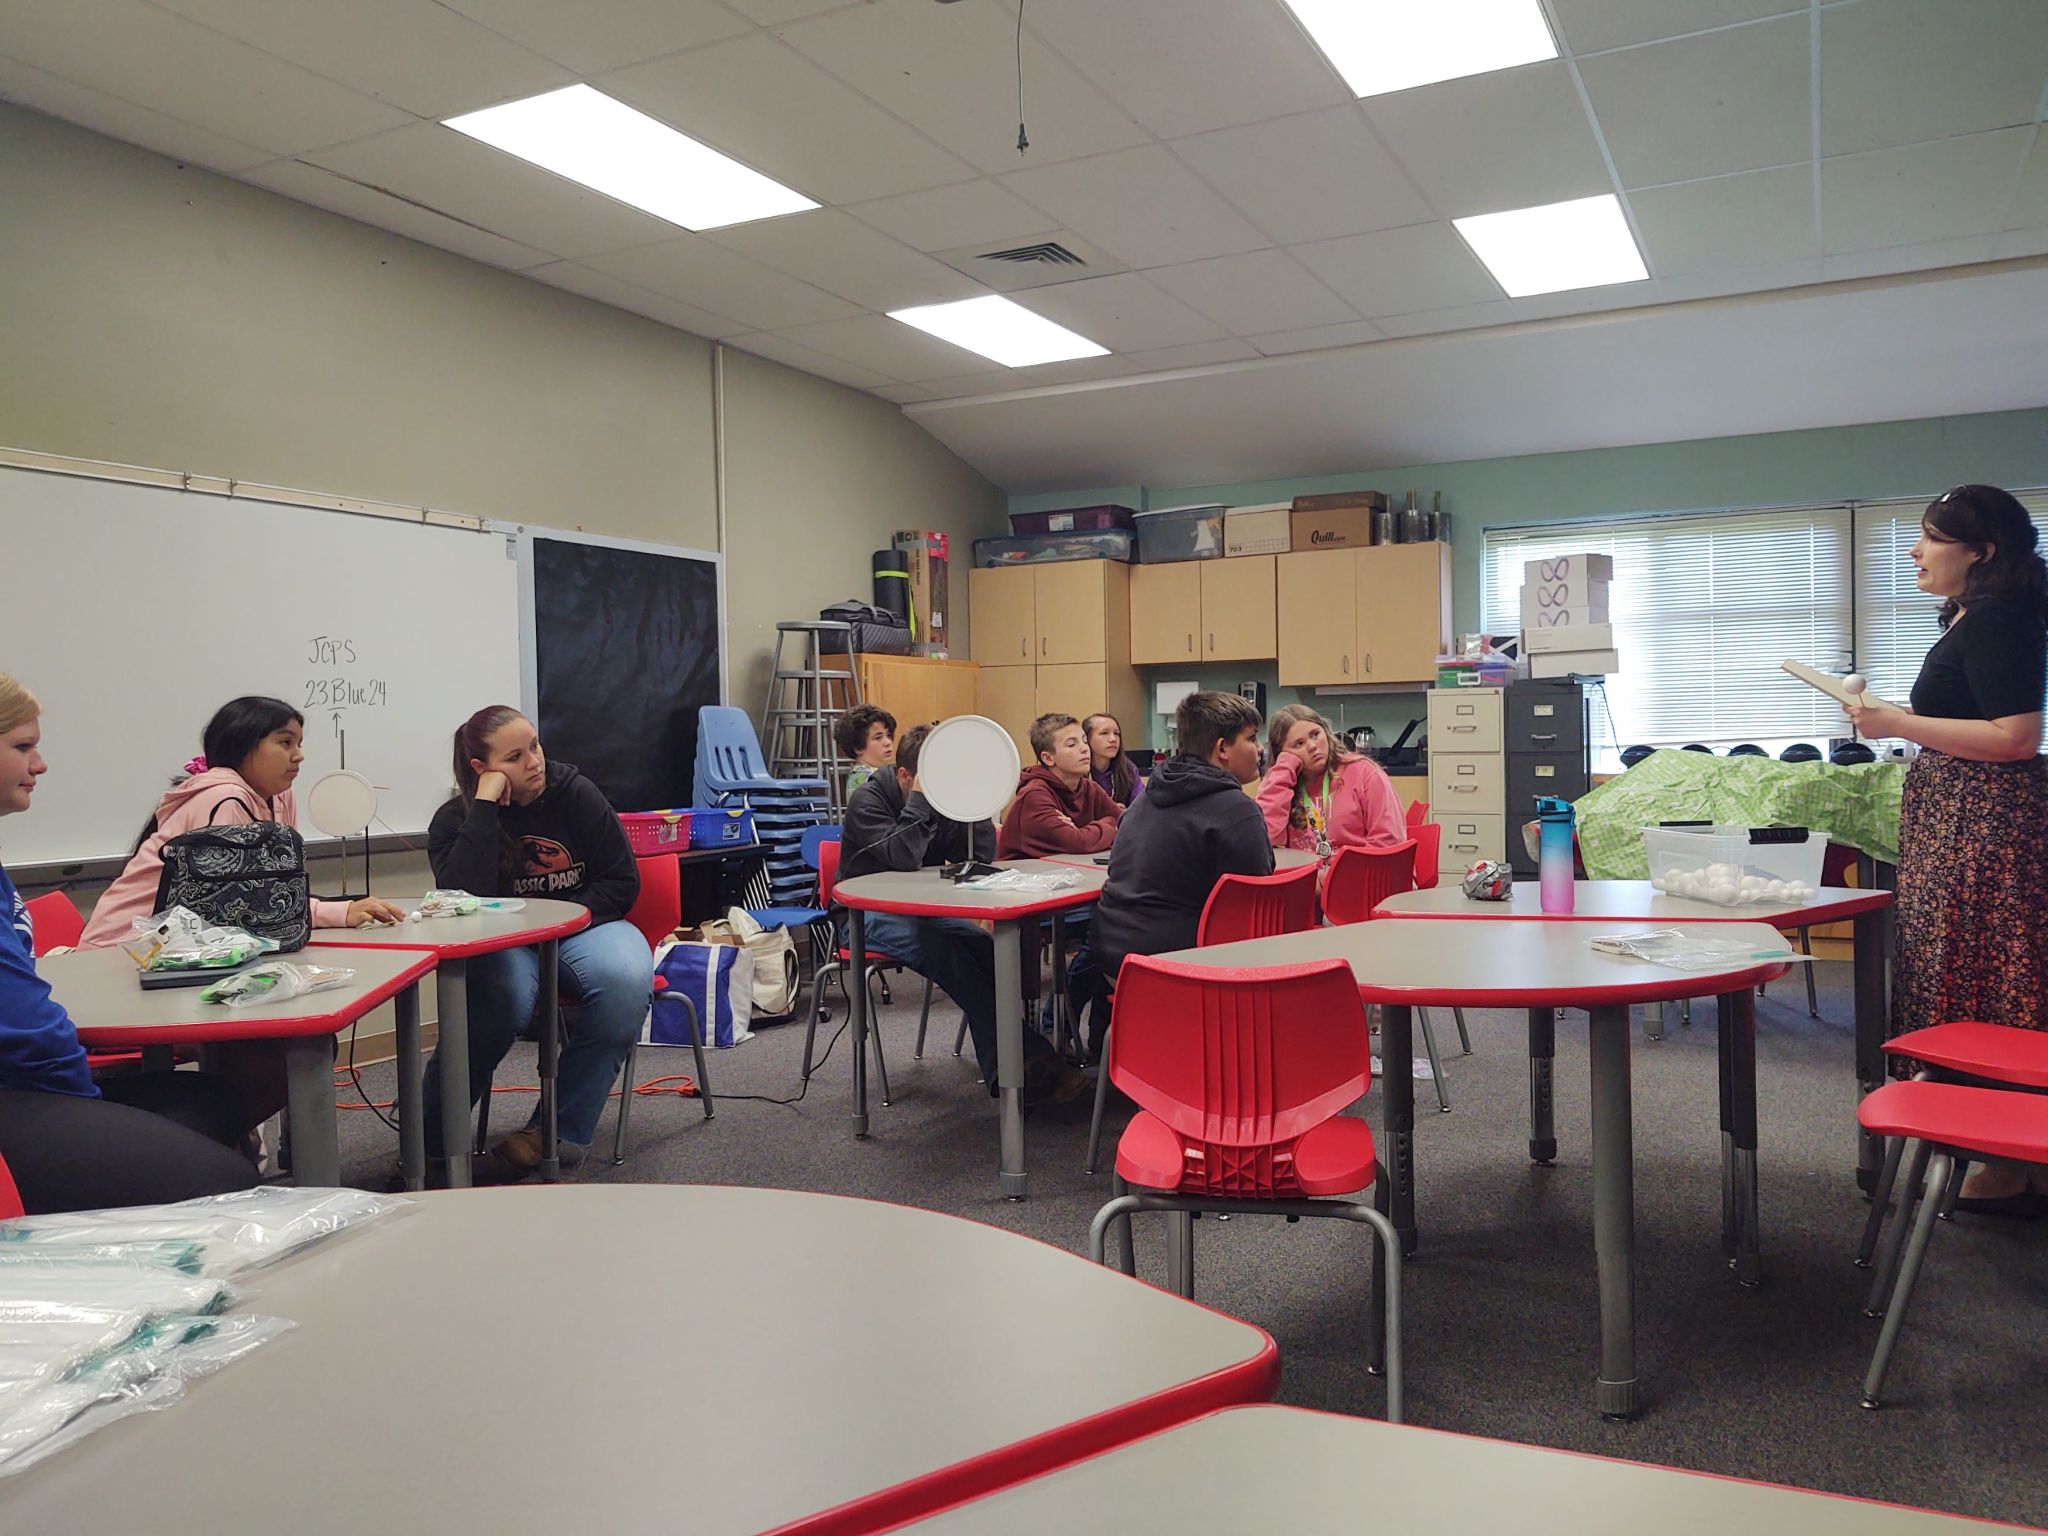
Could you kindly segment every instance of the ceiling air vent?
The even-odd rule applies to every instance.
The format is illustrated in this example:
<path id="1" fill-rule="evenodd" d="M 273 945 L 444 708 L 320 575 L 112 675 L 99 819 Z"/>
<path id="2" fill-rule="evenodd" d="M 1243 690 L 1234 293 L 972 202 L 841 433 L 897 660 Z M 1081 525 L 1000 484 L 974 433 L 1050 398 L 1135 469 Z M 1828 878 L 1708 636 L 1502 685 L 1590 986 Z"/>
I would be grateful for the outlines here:
<path id="1" fill-rule="evenodd" d="M 976 259 L 1009 263 L 1017 265 L 1040 264 L 1055 266 L 1086 266 L 1085 260 L 1058 242 L 1049 241 L 1003 250 L 980 253 Z"/>

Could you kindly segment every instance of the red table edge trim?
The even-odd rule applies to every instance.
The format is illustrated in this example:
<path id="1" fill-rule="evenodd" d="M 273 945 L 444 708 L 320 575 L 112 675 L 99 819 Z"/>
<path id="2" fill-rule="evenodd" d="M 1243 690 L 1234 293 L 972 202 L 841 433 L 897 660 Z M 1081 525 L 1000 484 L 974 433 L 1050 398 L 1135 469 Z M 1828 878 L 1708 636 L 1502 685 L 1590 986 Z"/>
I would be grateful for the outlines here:
<path id="1" fill-rule="evenodd" d="M 1746 914 L 1732 908 L 1728 916 L 1661 917 L 1653 915 L 1629 916 L 1588 913 L 1463 912 L 1454 910 L 1401 910 L 1382 905 L 1374 909 L 1374 917 L 1405 920 L 1440 919 L 1444 920 L 1634 922 L 1640 923 L 1759 922 L 1785 931 L 1851 919 L 1892 905 L 1895 893 L 1885 890 L 1858 893 L 1850 900 L 1821 904 L 1825 915 L 1810 908 L 1803 912 L 1787 912 L 1768 917 Z"/>
<path id="2" fill-rule="evenodd" d="M 1791 968 L 1788 964 L 1764 962 L 1737 972 L 1711 973 L 1674 972 L 1651 981 L 1580 989 L 1509 989 L 1402 988 L 1359 982 L 1363 1000 L 1384 1005 L 1526 1008 L 1589 1007 L 1672 1001 L 1729 994 L 1783 977 Z"/>
<path id="3" fill-rule="evenodd" d="M 308 945 L 324 949 L 347 948 L 394 950 L 408 952 L 430 952 L 443 959 L 458 960 L 530 946 L 574 935 L 592 925 L 589 908 L 579 908 L 580 917 L 563 920 L 547 928 L 524 931 L 517 935 L 504 935 L 452 944 L 396 941 L 377 944 L 352 943 L 348 937 L 317 938 Z M 355 929 L 329 929 L 321 933 L 353 934 Z M 423 927 L 432 920 L 423 920 Z"/>
<path id="4" fill-rule="evenodd" d="M 1048 893 L 1043 901 L 999 907 L 947 905 L 873 898 L 847 899 L 843 884 L 835 891 L 834 904 L 865 913 L 942 918 L 953 917 L 977 921 L 1004 922 L 1019 921 L 1093 903 L 1101 897 L 1101 889 Z"/>
<path id="5" fill-rule="evenodd" d="M 156 1044 L 201 1043 L 242 1040 L 295 1038 L 334 1034 L 432 973 L 436 967 L 436 957 L 423 953 L 417 961 L 331 1014 L 288 1018 L 238 1017 L 224 1009 L 221 1021 L 147 1026 L 73 1027 L 81 1043 L 102 1048 Z M 402 948 L 400 953 L 417 953 Z"/>
<path id="6" fill-rule="evenodd" d="M 1251 1358 L 1127 1404 L 1121 1405 L 772 1529 L 767 1536 L 871 1536 L 989 1496 L 1014 1485 L 1233 1406 L 1270 1400 L 1280 1381 L 1278 1345 L 1261 1329 L 1260 1351 Z"/>

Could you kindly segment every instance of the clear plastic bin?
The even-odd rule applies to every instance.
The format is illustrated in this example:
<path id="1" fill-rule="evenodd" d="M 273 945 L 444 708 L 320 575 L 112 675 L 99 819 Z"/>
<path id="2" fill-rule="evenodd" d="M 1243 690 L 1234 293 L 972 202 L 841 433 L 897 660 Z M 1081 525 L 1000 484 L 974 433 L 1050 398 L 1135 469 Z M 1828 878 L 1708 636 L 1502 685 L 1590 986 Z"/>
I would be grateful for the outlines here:
<path id="1" fill-rule="evenodd" d="M 1814 899 L 1820 885 L 1828 838 L 1824 832 L 1801 829 L 1753 829 L 1741 826 L 1716 825 L 1690 828 L 1644 827 L 1642 832 L 1652 885 L 1658 892 L 1730 906 L 1753 904 L 1796 904 Z"/>
<path id="2" fill-rule="evenodd" d="M 1163 563 L 1223 557 L 1224 551 L 1224 522 L 1227 509 L 1223 504 L 1202 504 L 1162 509 L 1136 513 L 1137 563 Z"/>

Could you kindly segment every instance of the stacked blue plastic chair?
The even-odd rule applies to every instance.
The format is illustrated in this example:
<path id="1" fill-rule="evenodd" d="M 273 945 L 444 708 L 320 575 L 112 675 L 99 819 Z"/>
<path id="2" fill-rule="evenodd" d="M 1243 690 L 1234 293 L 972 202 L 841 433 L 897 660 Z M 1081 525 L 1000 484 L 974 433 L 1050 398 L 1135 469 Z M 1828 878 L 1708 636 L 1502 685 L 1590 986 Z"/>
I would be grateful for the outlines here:
<path id="1" fill-rule="evenodd" d="M 699 709 L 698 743 L 694 776 L 694 803 L 700 807 L 746 807 L 752 810 L 757 839 L 766 851 L 764 888 L 750 891 L 750 912 L 767 927 L 790 926 L 780 909 L 811 909 L 816 882 L 815 868 L 804 861 L 804 832 L 832 820 L 826 781 L 813 778 L 775 778 L 769 772 L 750 720 L 742 710 L 729 706 L 704 706 Z"/>

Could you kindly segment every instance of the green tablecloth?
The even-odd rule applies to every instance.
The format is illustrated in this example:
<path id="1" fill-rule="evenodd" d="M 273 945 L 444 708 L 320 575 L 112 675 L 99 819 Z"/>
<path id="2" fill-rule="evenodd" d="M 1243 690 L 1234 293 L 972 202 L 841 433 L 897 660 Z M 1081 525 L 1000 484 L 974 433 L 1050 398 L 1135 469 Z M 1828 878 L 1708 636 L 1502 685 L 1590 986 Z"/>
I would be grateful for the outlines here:
<path id="1" fill-rule="evenodd" d="M 1897 861 L 1901 792 L 1907 764 L 1895 761 L 1845 766 L 1822 763 L 1789 764 L 1762 757 L 1726 757 L 1669 749 L 1660 751 L 1576 801 L 1578 840 L 1587 876 L 1597 879 L 1646 879 L 1649 873 L 1640 830 L 1664 821 L 1701 820 L 1752 826 L 1806 826 L 1885 862 Z"/>

